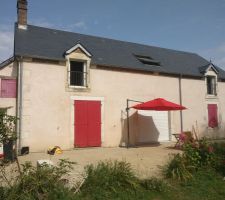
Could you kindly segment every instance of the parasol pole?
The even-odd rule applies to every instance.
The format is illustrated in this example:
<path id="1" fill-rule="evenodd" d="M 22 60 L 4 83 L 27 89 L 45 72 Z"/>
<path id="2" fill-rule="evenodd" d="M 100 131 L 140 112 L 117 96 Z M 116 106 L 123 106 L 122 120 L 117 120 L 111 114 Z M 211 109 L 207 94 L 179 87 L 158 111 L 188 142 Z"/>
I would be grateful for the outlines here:
<path id="1" fill-rule="evenodd" d="M 129 107 L 129 102 L 143 103 L 143 102 L 135 100 L 129 99 L 127 99 L 127 104 L 126 102 L 127 106 L 126 104 L 127 108 L 126 106 L 127 118 L 127 148 L 129 148 L 130 134 L 129 119 L 129 111 L 131 107 Z"/>
<path id="2" fill-rule="evenodd" d="M 129 140 L 130 136 L 129 125 L 129 108 L 130 110 L 129 105 L 129 99 L 127 99 L 127 105 L 126 109 L 127 115 L 127 148 L 129 148 Z"/>

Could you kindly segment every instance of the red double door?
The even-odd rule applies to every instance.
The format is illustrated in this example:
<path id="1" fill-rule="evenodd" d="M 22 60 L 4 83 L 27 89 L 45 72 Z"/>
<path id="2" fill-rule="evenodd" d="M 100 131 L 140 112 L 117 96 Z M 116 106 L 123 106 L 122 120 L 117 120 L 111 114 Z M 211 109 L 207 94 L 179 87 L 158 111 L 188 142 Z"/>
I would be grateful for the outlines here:
<path id="1" fill-rule="evenodd" d="M 101 102 L 99 101 L 76 100 L 75 100 L 74 102 L 74 106 L 75 112 L 74 110 L 75 116 L 75 132 L 74 143 L 75 147 L 96 147 L 101 146 Z"/>

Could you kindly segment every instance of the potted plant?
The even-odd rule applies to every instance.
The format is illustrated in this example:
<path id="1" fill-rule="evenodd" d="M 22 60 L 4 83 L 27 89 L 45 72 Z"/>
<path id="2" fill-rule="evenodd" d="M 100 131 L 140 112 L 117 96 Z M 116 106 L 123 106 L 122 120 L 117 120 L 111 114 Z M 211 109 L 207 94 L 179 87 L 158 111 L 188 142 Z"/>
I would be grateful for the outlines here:
<path id="1" fill-rule="evenodd" d="M 0 108 L 0 143 L 3 144 L 4 159 L 6 160 L 13 161 L 15 160 L 15 150 L 14 145 L 17 138 L 16 137 L 16 119 L 18 119 L 14 116 L 11 116 L 7 114 L 7 109 L 9 108 Z"/>

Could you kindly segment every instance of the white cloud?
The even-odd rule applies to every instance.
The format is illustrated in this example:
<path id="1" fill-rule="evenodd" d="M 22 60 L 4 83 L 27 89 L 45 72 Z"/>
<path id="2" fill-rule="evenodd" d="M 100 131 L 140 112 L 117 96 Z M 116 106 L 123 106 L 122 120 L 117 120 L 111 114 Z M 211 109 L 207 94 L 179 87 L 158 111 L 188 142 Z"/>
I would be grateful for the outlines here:
<path id="1" fill-rule="evenodd" d="M 225 41 L 224 43 L 218 46 L 213 48 L 200 51 L 199 50 L 199 54 L 200 54 L 205 57 L 205 58 L 209 60 L 211 59 L 213 63 L 214 63 L 225 70 Z"/>
<path id="2" fill-rule="evenodd" d="M 55 27 L 55 25 L 54 24 L 49 22 L 45 19 L 43 18 L 38 18 L 40 19 L 36 19 L 30 20 L 30 23 L 28 24 L 36 25 L 37 26 L 51 28 Z"/>
<path id="3" fill-rule="evenodd" d="M 13 30 L 10 30 L 11 27 L 10 27 L 6 25 L 2 25 L 1 27 L 0 25 L 0 63 L 5 60 L 9 58 L 9 57 L 13 55 L 13 51 L 14 35 Z"/>
<path id="4" fill-rule="evenodd" d="M 87 28 L 87 26 L 85 22 L 83 21 L 79 21 L 73 24 L 68 25 L 66 28 L 70 30 L 72 30 L 78 28 L 84 30 L 88 29 Z"/>

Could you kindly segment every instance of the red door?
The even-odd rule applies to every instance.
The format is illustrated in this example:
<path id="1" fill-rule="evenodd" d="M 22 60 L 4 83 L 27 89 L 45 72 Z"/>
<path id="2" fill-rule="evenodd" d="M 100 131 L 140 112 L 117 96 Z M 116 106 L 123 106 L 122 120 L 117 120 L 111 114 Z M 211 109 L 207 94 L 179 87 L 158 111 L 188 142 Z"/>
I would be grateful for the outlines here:
<path id="1" fill-rule="evenodd" d="M 101 146 L 101 102 L 99 101 L 91 101 L 75 100 L 74 104 L 75 112 L 75 137 L 74 145 L 77 147 L 92 147 Z"/>
<path id="2" fill-rule="evenodd" d="M 217 104 L 208 104 L 208 126 L 212 128 L 218 127 L 218 123 L 217 110 Z"/>

